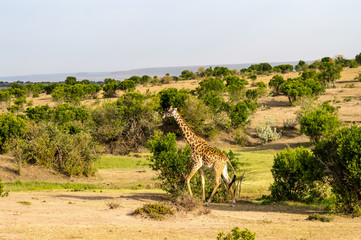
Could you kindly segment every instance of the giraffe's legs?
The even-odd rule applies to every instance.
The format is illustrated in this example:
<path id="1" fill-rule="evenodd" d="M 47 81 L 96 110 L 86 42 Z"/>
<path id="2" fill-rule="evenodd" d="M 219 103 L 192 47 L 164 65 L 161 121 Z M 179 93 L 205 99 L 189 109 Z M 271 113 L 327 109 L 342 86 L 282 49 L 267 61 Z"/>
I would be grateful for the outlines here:
<path id="1" fill-rule="evenodd" d="M 219 186 L 221 182 L 220 183 L 220 179 L 223 168 L 218 169 L 218 167 L 216 166 L 214 166 L 215 186 L 209 199 L 208 200 L 207 205 L 206 203 L 207 207 L 211 202 L 211 201 Z"/>
<path id="2" fill-rule="evenodd" d="M 202 201 L 205 202 L 205 183 L 204 172 L 202 168 L 199 169 L 201 178 L 202 190 Z"/>
<path id="3" fill-rule="evenodd" d="M 192 191 L 190 185 L 190 181 L 191 179 L 198 170 L 200 169 L 201 165 L 202 164 L 195 164 L 192 169 L 190 173 L 186 179 L 186 181 L 188 189 L 190 195 L 193 196 Z"/>
<path id="4" fill-rule="evenodd" d="M 231 206 L 234 207 L 235 205 L 235 198 L 234 193 L 232 187 L 232 185 L 229 189 L 231 193 L 232 198 L 232 202 Z"/>

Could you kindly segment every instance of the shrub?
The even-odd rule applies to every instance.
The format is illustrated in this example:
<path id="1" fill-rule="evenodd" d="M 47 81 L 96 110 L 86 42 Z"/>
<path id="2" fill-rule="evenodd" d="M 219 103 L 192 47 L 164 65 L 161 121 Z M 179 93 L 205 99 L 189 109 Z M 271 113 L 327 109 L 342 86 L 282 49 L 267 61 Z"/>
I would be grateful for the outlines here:
<path id="1" fill-rule="evenodd" d="M 243 92 L 245 88 L 245 85 L 249 83 L 243 78 L 242 79 L 237 76 L 227 76 L 223 79 L 226 81 L 226 86 L 228 93 L 229 91 L 229 96 L 231 101 L 239 101 L 242 97 L 244 94 Z"/>
<path id="2" fill-rule="evenodd" d="M 255 238 L 256 233 L 252 233 L 251 231 L 246 228 L 245 227 L 242 231 L 240 228 L 236 227 L 231 230 L 231 233 L 228 233 L 226 236 L 224 232 L 220 232 L 217 237 L 217 240 L 254 240 Z"/>
<path id="3" fill-rule="evenodd" d="M 171 106 L 178 108 L 182 108 L 185 104 L 185 102 L 189 97 L 187 90 L 183 89 L 179 90 L 175 88 L 164 88 L 166 89 L 162 89 L 158 94 L 160 99 L 161 110 L 167 109 Z"/>
<path id="4" fill-rule="evenodd" d="M 125 79 L 125 80 L 118 82 L 118 84 L 117 88 L 124 91 L 131 91 L 135 90 L 136 86 L 136 85 L 135 81 L 134 81 L 130 79 Z"/>
<path id="5" fill-rule="evenodd" d="M 115 154 L 126 154 L 132 151 L 136 151 L 139 147 L 144 146 L 157 127 L 160 122 L 160 118 L 157 111 L 160 107 L 159 102 L 159 98 L 155 96 L 149 96 L 133 92 L 129 92 L 122 95 L 116 102 L 110 103 L 105 103 L 99 106 L 90 112 L 91 116 L 91 133 L 100 143 L 105 145 L 107 152 Z"/>
<path id="6" fill-rule="evenodd" d="M 230 111 L 229 116 L 231 120 L 231 124 L 236 127 L 243 126 L 245 125 L 250 114 L 250 111 L 246 102 L 245 101 L 241 101 L 234 105 L 232 106 Z"/>
<path id="7" fill-rule="evenodd" d="M 90 134 L 85 132 L 81 132 L 76 134 L 71 134 L 60 129 L 55 125 L 40 124 L 32 126 L 27 134 L 26 133 L 24 144 L 19 144 L 15 154 L 22 155 L 24 158 L 24 162 L 41 165 L 55 170 L 68 176 L 79 175 L 83 175 L 87 176 L 92 175 L 95 171 L 93 164 L 99 157 L 101 150 L 97 144 L 93 140 Z"/>
<path id="8" fill-rule="evenodd" d="M 246 97 L 251 100 L 253 101 L 257 101 L 259 97 L 259 93 L 258 89 L 248 89 L 246 92 Z"/>
<path id="9" fill-rule="evenodd" d="M 333 219 L 330 217 L 325 216 L 315 213 L 310 215 L 309 215 L 306 220 L 315 221 L 327 222 L 331 222 Z"/>
<path id="10" fill-rule="evenodd" d="M 271 192 L 270 199 L 277 201 L 289 200 L 302 201 L 314 201 L 318 199 L 322 196 L 321 192 L 317 187 L 318 182 L 322 181 L 324 174 L 323 166 L 315 157 L 311 152 L 304 148 L 301 147 L 294 150 L 289 148 L 283 150 L 274 157 L 274 163 L 271 170 L 274 179 L 274 183 L 270 187 Z"/>
<path id="11" fill-rule="evenodd" d="M 215 119 L 214 115 L 210 107 L 209 107 L 202 101 L 191 95 L 185 102 L 185 106 L 179 110 L 185 120 L 196 133 L 204 137 L 208 138 L 212 138 L 216 135 L 218 130 L 216 124 L 214 123 Z"/>
<path id="12" fill-rule="evenodd" d="M 281 85 L 285 82 L 284 78 L 280 75 L 276 75 L 274 76 L 273 76 L 269 82 L 269 87 L 273 89 L 273 90 L 276 94 L 280 94 L 280 89 Z"/>
<path id="13" fill-rule="evenodd" d="M 310 137 L 311 141 L 315 143 L 319 142 L 323 138 L 329 137 L 335 133 L 341 124 L 341 122 L 339 121 L 336 108 L 329 105 L 329 103 L 324 103 L 321 107 L 312 111 L 306 112 L 300 119 L 301 128 L 301 132 Z"/>
<path id="14" fill-rule="evenodd" d="M 273 130 L 271 126 L 273 123 L 274 122 L 269 120 L 264 124 L 261 123 L 257 126 L 256 131 L 257 135 L 263 143 L 265 143 L 279 139 L 281 137 L 281 133 L 276 131 L 278 130 L 274 126 Z"/>
<path id="15" fill-rule="evenodd" d="M 134 213 L 134 214 L 138 214 L 144 217 L 152 218 L 158 220 L 164 220 L 167 215 L 174 215 L 175 213 L 173 209 L 172 208 L 161 203 L 149 203 L 147 204 L 146 204 L 142 207 L 135 210 Z"/>
<path id="16" fill-rule="evenodd" d="M 212 90 L 216 92 L 223 92 L 225 88 L 225 86 L 223 82 L 220 78 L 214 78 L 210 77 L 205 79 L 204 79 L 199 83 L 199 87 L 196 88 L 196 90 L 198 94 L 200 97 L 204 96 L 207 92 L 212 91 Z"/>
<path id="17" fill-rule="evenodd" d="M 12 138 L 20 138 L 24 136 L 27 130 L 27 126 L 26 122 L 23 117 L 24 116 L 18 115 L 14 115 L 10 113 L 2 113 L 4 114 L 0 114 L 0 153 L 4 153 L 8 151 L 8 141 Z"/>
<path id="18" fill-rule="evenodd" d="M 226 67 L 224 67 L 216 66 L 213 71 L 212 74 L 213 76 L 218 77 L 223 77 L 228 76 L 233 74 L 233 72 Z"/>
<path id="19" fill-rule="evenodd" d="M 117 80 L 108 78 L 104 80 L 103 90 L 103 94 L 105 98 L 111 98 L 116 97 L 116 91 L 118 87 L 117 84 Z"/>
<path id="20" fill-rule="evenodd" d="M 221 95 L 218 93 L 214 91 L 210 91 L 205 94 L 202 99 L 205 104 L 214 112 L 212 113 L 218 113 L 222 111 L 224 107 L 225 102 Z"/>
<path id="21" fill-rule="evenodd" d="M 351 214 L 357 216 L 361 216 L 361 127 L 355 126 L 351 126 L 353 127 L 340 129 L 335 135 L 316 144 L 314 151 L 316 158 L 320 160 L 325 167 L 325 170 L 330 179 L 329 180 L 332 188 L 332 192 L 336 195 L 336 200 L 333 211 Z"/>
<path id="22" fill-rule="evenodd" d="M 240 130 L 236 132 L 236 134 L 235 141 L 237 145 L 244 146 L 248 143 L 248 140 L 243 131 Z"/>
<path id="23" fill-rule="evenodd" d="M 151 140 L 149 140 L 146 146 L 150 151 L 154 155 L 150 158 L 151 164 L 151 168 L 158 172 L 158 179 L 161 180 L 162 186 L 161 188 L 169 193 L 177 195 L 181 193 L 185 188 L 185 180 L 189 173 L 191 168 L 190 155 L 191 148 L 187 145 L 185 149 L 177 149 L 176 142 L 176 135 L 173 133 L 169 133 L 165 136 L 158 134 L 154 135 Z"/>

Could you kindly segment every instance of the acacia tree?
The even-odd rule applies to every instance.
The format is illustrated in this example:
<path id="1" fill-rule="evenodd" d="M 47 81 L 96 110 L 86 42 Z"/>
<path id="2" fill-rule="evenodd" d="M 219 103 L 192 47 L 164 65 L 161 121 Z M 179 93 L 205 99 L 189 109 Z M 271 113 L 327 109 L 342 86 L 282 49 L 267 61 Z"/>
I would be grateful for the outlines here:
<path id="1" fill-rule="evenodd" d="M 269 84 L 268 84 L 270 88 L 272 88 L 277 95 L 280 94 L 280 88 L 281 86 L 285 81 L 283 77 L 284 76 L 278 75 L 274 75 L 276 76 L 273 76 L 269 82 Z"/>
<path id="2" fill-rule="evenodd" d="M 103 90 L 104 92 L 103 94 L 105 98 L 111 98 L 116 96 L 117 84 L 117 80 L 108 78 L 104 80 Z"/>
<path id="3" fill-rule="evenodd" d="M 341 77 L 341 72 L 343 69 L 341 64 L 336 64 L 332 59 L 328 61 L 323 59 L 325 61 L 321 61 L 321 63 L 319 67 L 320 73 L 321 71 L 319 79 L 322 86 L 326 87 L 327 86 L 331 83 L 333 84 L 333 87 L 335 87 L 335 81 Z"/>

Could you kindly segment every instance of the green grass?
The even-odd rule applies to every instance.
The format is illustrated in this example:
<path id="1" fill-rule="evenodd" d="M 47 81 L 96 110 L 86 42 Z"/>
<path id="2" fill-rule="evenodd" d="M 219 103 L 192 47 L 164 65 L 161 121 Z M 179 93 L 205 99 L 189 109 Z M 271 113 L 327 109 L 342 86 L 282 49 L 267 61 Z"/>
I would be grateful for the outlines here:
<path id="1" fill-rule="evenodd" d="M 120 168 L 124 168 L 128 169 L 133 168 L 149 168 L 150 161 L 149 160 L 148 161 L 146 156 L 137 157 L 129 156 L 103 156 L 95 165 L 95 167 L 99 169 Z"/>
<path id="2" fill-rule="evenodd" d="M 240 168 L 241 172 L 245 171 L 244 178 L 242 185 L 242 193 L 251 194 L 268 194 L 268 190 L 271 183 L 273 182 L 273 178 L 270 169 L 272 168 L 274 156 L 275 152 L 265 150 L 255 151 L 246 151 L 239 149 L 232 150 L 240 161 L 241 165 Z"/>
<path id="3" fill-rule="evenodd" d="M 36 181 L 22 181 L 16 180 L 18 181 L 8 183 L 4 183 L 4 188 L 6 191 L 10 191 L 14 192 L 19 191 L 30 191 L 51 190 L 61 190 L 66 189 L 64 190 L 80 191 L 89 190 L 102 189 L 99 187 L 91 184 L 71 183 L 46 182 Z"/>
<path id="4" fill-rule="evenodd" d="M 17 202 L 25 205 L 31 205 L 31 202 L 25 201 L 21 201 Z"/>

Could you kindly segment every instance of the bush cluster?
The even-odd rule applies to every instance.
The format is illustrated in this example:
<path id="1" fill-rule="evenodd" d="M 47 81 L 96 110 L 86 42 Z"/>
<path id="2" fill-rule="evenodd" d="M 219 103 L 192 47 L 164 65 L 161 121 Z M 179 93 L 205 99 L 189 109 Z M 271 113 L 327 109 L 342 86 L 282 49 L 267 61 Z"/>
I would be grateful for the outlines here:
<path id="1" fill-rule="evenodd" d="M 77 176 L 81 175 L 88 176 L 92 175 L 95 171 L 94 162 L 98 160 L 101 152 L 101 149 L 93 139 L 90 134 L 83 131 L 75 134 L 72 134 L 60 128 L 56 125 L 50 124 L 40 124 L 31 126 L 29 131 L 23 139 L 15 139 L 12 143 L 12 149 L 16 151 L 14 154 L 17 162 L 21 164 L 21 162 L 40 165 L 55 170 L 68 176 Z M 22 170 L 19 167 L 19 172 Z"/>
<path id="2" fill-rule="evenodd" d="M 275 182 L 270 187 L 272 200 L 281 201 L 285 200 L 304 201 L 313 201 L 322 196 L 321 192 L 317 188 L 317 183 L 323 179 L 323 166 L 314 156 L 310 151 L 302 147 L 299 147 L 294 150 L 289 148 L 283 150 L 274 157 L 274 163 L 271 170 Z"/>
<path id="3" fill-rule="evenodd" d="M 312 152 L 304 148 L 290 149 L 285 149 L 274 157 L 274 164 L 271 171 L 274 178 L 274 183 L 270 186 L 271 194 L 269 198 L 278 201 L 286 200 L 307 201 L 315 202 L 322 199 L 324 195 L 323 189 L 329 185 L 334 196 L 334 201 L 326 208 L 332 212 L 340 212 L 350 214 L 356 216 L 361 216 L 361 154 L 361 127 L 355 126 L 341 128 L 333 135 L 316 143 Z"/>

